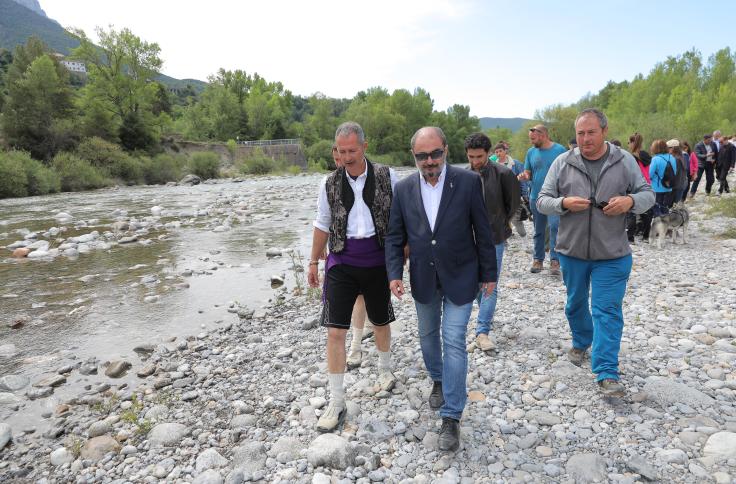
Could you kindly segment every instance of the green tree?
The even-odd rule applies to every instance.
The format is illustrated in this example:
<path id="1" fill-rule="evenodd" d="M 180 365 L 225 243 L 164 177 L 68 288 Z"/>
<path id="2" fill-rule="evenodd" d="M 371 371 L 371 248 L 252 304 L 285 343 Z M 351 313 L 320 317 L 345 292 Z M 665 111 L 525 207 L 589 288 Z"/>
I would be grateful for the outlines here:
<path id="1" fill-rule="evenodd" d="M 98 27 L 96 31 L 99 38 L 99 46 L 94 45 L 81 30 L 76 32 L 80 39 L 80 46 L 73 50 L 72 56 L 85 62 L 88 73 L 88 83 L 82 90 L 82 105 L 95 107 L 91 112 L 85 111 L 84 124 L 87 132 L 96 130 L 95 122 L 100 120 L 100 109 L 107 111 L 110 125 L 104 128 L 100 134 L 115 132 L 119 136 L 128 136 L 132 127 L 137 132 L 145 132 L 145 147 L 138 142 L 135 147 L 151 148 L 161 134 L 161 126 L 165 124 L 158 117 L 164 115 L 160 108 L 159 88 L 153 82 L 162 64 L 159 44 L 143 41 L 128 29 L 116 30 L 111 28 L 107 31 Z"/>
<path id="2" fill-rule="evenodd" d="M 469 114 L 470 110 L 469 106 L 455 104 L 444 112 L 435 112 L 433 115 L 433 123 L 442 128 L 447 138 L 449 153 L 448 159 L 452 163 L 467 163 L 464 147 L 465 138 L 471 133 L 481 131 L 479 120 L 478 118 Z"/>
<path id="3" fill-rule="evenodd" d="M 17 149 L 29 151 L 35 159 L 49 160 L 60 148 L 68 146 L 73 135 L 72 124 L 62 122 L 73 115 L 72 92 L 66 79 L 59 76 L 54 62 L 48 55 L 41 55 L 31 62 L 26 71 L 19 77 L 13 76 L 13 81 L 9 86 L 7 100 L 4 107 L 2 119 L 2 130 L 8 143 Z"/>

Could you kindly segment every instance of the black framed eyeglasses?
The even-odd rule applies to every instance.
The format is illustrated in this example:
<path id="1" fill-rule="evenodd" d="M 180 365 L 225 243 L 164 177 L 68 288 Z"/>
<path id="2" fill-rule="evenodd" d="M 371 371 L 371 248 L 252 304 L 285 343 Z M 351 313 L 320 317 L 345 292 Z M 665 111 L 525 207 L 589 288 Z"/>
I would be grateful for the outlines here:
<path id="1" fill-rule="evenodd" d="M 529 128 L 529 132 L 542 132 L 539 129 L 533 128 Z"/>
<path id="2" fill-rule="evenodd" d="M 430 157 L 434 160 L 440 160 L 445 153 L 445 149 L 436 149 L 429 153 L 423 152 L 415 153 L 413 154 L 416 161 L 421 162 L 425 161 Z"/>

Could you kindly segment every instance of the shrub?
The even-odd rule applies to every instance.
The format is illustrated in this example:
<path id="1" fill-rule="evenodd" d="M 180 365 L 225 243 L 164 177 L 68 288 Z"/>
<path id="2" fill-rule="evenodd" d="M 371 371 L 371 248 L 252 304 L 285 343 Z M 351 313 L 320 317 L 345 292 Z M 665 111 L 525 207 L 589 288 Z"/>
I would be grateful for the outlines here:
<path id="1" fill-rule="evenodd" d="M 320 159 L 318 160 L 308 159 L 307 170 L 310 172 L 323 172 L 328 171 L 328 167 L 325 159 Z"/>
<path id="2" fill-rule="evenodd" d="M 257 147 L 250 152 L 248 156 L 244 161 L 244 164 L 240 166 L 240 169 L 243 173 L 255 175 L 263 175 L 279 171 L 283 171 L 287 170 L 287 165 L 285 161 L 281 159 L 274 159 L 265 154 L 262 149 Z"/>
<path id="3" fill-rule="evenodd" d="M 287 168 L 287 172 L 292 175 L 297 175 L 301 173 L 302 173 L 302 168 L 296 165 L 292 165 Z"/>
<path id="4" fill-rule="evenodd" d="M 316 166 L 322 166 L 327 170 L 332 170 L 336 169 L 332 155 L 332 150 L 333 140 L 320 140 L 305 149 L 306 158 Z"/>
<path id="5" fill-rule="evenodd" d="M 62 191 L 80 191 L 89 189 L 100 188 L 109 185 L 111 182 L 100 169 L 93 166 L 88 162 L 71 153 L 63 152 L 56 155 L 52 162 L 52 167 L 58 174 L 61 180 L 61 187 Z"/>
<path id="6" fill-rule="evenodd" d="M 237 152 L 237 143 L 234 139 L 230 139 L 226 142 L 226 146 L 231 156 L 235 156 L 236 150 Z"/>
<path id="7" fill-rule="evenodd" d="M 181 157 L 163 153 L 155 156 L 153 159 L 147 158 L 143 164 L 143 176 L 147 184 L 165 184 L 166 182 L 179 180 L 181 177 L 181 170 L 184 163 Z"/>
<path id="8" fill-rule="evenodd" d="M 77 147 L 76 153 L 83 160 L 88 162 L 93 166 L 104 170 L 109 176 L 123 180 L 131 184 L 139 183 L 143 181 L 144 177 L 144 170 L 141 161 L 133 157 L 126 153 L 117 145 L 98 137 L 93 137 L 85 140 Z"/>
<path id="9" fill-rule="evenodd" d="M 118 145 L 107 141 L 98 137 L 92 137 L 86 139 L 79 144 L 76 150 L 76 154 L 82 159 L 88 162 L 98 168 L 106 168 L 114 164 L 119 163 L 121 159 L 127 155 Z"/>
<path id="10" fill-rule="evenodd" d="M 253 158 L 245 161 L 244 172 L 248 174 L 257 175 L 263 175 L 271 173 L 275 168 L 275 164 L 273 160 L 269 158 Z"/>
<path id="11" fill-rule="evenodd" d="M 61 188 L 61 181 L 59 175 L 53 170 L 47 167 L 40 162 L 31 158 L 27 154 L 23 153 L 26 158 L 24 163 L 27 181 L 27 189 L 28 195 L 42 195 L 59 192 Z"/>
<path id="12" fill-rule="evenodd" d="M 393 153 L 382 154 L 384 155 L 368 154 L 367 156 L 371 161 L 379 163 L 384 165 L 397 167 L 402 166 L 410 166 L 414 164 L 413 160 L 411 159 L 411 155 L 406 153 L 392 152 Z"/>
<path id="13" fill-rule="evenodd" d="M 0 198 L 22 197 L 27 195 L 27 178 L 24 166 L 18 157 L 11 154 L 15 152 L 0 152 Z"/>
<path id="14" fill-rule="evenodd" d="M 203 179 L 217 178 L 219 174 L 220 159 L 218 155 L 212 152 L 199 152 L 194 154 L 190 157 L 189 164 L 189 171 Z"/>

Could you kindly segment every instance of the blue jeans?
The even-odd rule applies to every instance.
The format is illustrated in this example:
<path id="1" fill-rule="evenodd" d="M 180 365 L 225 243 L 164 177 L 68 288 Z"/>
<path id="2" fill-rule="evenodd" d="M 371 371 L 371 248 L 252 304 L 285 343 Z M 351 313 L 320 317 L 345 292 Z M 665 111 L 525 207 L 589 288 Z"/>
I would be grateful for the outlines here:
<path id="1" fill-rule="evenodd" d="M 467 400 L 466 380 L 467 376 L 467 361 L 466 338 L 467 327 L 472 307 L 472 301 L 462 305 L 455 305 L 438 290 L 429 304 L 422 304 L 415 300 L 418 322 L 420 344 L 426 369 L 433 381 L 442 382 L 442 386 L 445 403 L 440 409 L 440 416 L 460 420 Z"/>
<path id="2" fill-rule="evenodd" d="M 555 250 L 556 241 L 559 223 L 559 216 L 552 215 L 548 216 L 539 212 L 536 207 L 536 199 L 531 199 L 530 204 L 533 216 L 534 234 L 533 239 L 534 243 L 533 260 L 545 261 L 545 233 L 547 225 L 549 224 L 550 236 L 549 242 L 550 248 L 550 260 L 558 260 L 557 252 Z"/>
<path id="3" fill-rule="evenodd" d="M 572 347 L 580 349 L 585 349 L 592 345 L 591 356 L 591 368 L 593 373 L 597 374 L 597 380 L 611 379 L 619 380 L 618 357 L 624 321 L 622 309 L 622 304 L 632 266 L 632 255 L 614 259 L 590 261 L 571 257 L 559 254 L 564 283 L 567 289 L 567 303 L 565 309 L 572 335 Z"/>
<path id="4" fill-rule="evenodd" d="M 490 296 L 485 296 L 485 291 L 481 289 L 476 298 L 479 308 L 478 319 L 476 329 L 476 335 L 483 333 L 487 334 L 490 332 L 497 302 L 498 294 L 498 280 L 495 287 Z M 497 272 L 500 282 L 500 276 L 505 245 L 505 243 L 495 245 L 497 268 Z"/>

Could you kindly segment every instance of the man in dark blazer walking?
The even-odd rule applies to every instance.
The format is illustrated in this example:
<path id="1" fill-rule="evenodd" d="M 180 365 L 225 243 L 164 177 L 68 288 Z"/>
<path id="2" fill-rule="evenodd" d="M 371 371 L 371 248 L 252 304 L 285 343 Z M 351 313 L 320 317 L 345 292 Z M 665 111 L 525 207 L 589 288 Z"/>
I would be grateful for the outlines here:
<path id="1" fill-rule="evenodd" d="M 390 289 L 398 299 L 404 294 L 403 273 L 405 244 L 409 246 L 410 282 L 417 313 L 421 349 L 426 367 L 434 383 L 429 400 L 431 408 L 440 410 L 442 422 L 439 439 L 439 450 L 454 451 L 459 447 L 459 422 L 467 400 L 466 382 L 467 372 L 466 334 L 473 303 L 480 287 L 490 296 L 497 280 L 496 259 L 479 176 L 466 170 L 445 164 L 448 152 L 446 137 L 439 127 L 425 127 L 417 131 L 411 139 L 411 150 L 419 171 L 396 184 L 390 213 L 389 230 L 385 240 L 386 263 Z"/>

